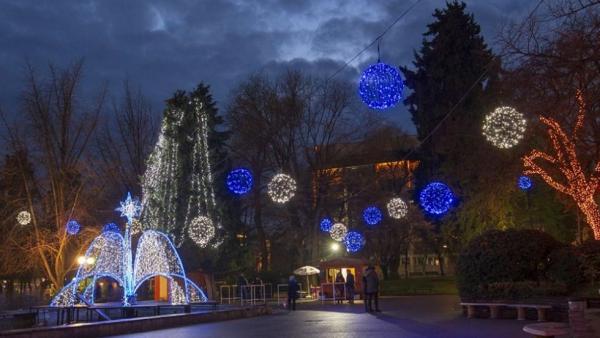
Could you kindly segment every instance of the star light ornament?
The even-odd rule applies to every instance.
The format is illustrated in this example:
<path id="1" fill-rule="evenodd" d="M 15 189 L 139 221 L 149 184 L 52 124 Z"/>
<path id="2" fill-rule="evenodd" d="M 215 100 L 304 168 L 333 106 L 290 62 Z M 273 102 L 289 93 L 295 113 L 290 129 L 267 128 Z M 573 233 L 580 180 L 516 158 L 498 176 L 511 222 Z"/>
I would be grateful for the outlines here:
<path id="1" fill-rule="evenodd" d="M 126 200 L 120 202 L 120 207 L 114 210 L 121 212 L 121 217 L 126 217 L 128 222 L 128 223 L 132 223 L 133 219 L 138 218 L 141 213 L 141 206 L 140 202 L 136 199 L 132 199 L 129 191 Z"/>
<path id="2" fill-rule="evenodd" d="M 343 241 L 346 236 L 348 231 L 345 225 L 341 223 L 336 223 L 331 227 L 330 234 L 331 238 L 336 241 L 340 242 Z"/>
<path id="3" fill-rule="evenodd" d="M 27 211 L 22 211 L 18 213 L 17 218 L 16 218 L 18 223 L 21 225 L 27 225 L 31 223 L 31 214 Z"/>
<path id="4" fill-rule="evenodd" d="M 395 219 L 399 219 L 403 218 L 407 215 L 408 209 L 408 207 L 406 203 L 400 198 L 396 197 L 397 198 L 392 198 L 387 204 L 387 208 L 389 216 Z"/>
<path id="5" fill-rule="evenodd" d="M 294 179 L 290 176 L 286 174 L 281 173 L 274 176 L 267 186 L 267 192 L 271 199 L 275 202 L 281 204 L 288 202 L 295 195 L 296 189 L 296 183 Z"/>
<path id="6" fill-rule="evenodd" d="M 393 107 L 402 99 L 403 81 L 397 69 L 383 62 L 379 62 L 370 66 L 363 72 L 359 84 L 359 95 L 364 103 L 371 108 L 380 110 Z"/>
<path id="7" fill-rule="evenodd" d="M 495 146 L 502 149 L 508 149 L 518 144 L 523 139 L 526 128 L 526 120 L 523 115 L 511 107 L 504 106 L 497 108 L 492 112 L 485 116 L 482 131 L 485 138 Z"/>
<path id="8" fill-rule="evenodd" d="M 188 229 L 188 236 L 199 246 L 203 248 L 207 246 L 214 237 L 216 232 L 216 229 L 211 219 L 207 217 L 203 216 L 199 216 L 192 220 Z"/>

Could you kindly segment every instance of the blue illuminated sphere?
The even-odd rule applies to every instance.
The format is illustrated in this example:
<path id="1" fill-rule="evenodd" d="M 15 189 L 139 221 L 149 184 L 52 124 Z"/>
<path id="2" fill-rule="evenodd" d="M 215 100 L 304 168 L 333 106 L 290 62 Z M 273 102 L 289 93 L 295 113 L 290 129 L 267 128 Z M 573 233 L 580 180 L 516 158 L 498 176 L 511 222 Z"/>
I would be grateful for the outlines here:
<path id="1" fill-rule="evenodd" d="M 403 83 L 401 76 L 397 69 L 382 62 L 379 62 L 368 67 L 362 74 L 359 84 L 359 94 L 363 102 L 371 108 L 376 109 L 384 109 L 393 107 L 402 99 Z"/>
<path id="2" fill-rule="evenodd" d="M 105 224 L 102 231 L 105 232 L 114 232 L 119 233 L 120 231 L 120 229 L 118 225 L 114 223 L 109 223 Z"/>
<path id="3" fill-rule="evenodd" d="M 360 232 L 355 231 L 352 231 L 348 232 L 344 239 L 344 243 L 346 247 L 347 252 L 353 253 L 357 252 L 362 249 L 365 243 L 365 240 L 363 236 Z"/>
<path id="4" fill-rule="evenodd" d="M 532 179 L 527 176 L 520 176 L 518 180 L 518 187 L 522 190 L 528 190 L 532 188 Z"/>
<path id="5" fill-rule="evenodd" d="M 248 169 L 242 168 L 238 168 L 229 172 L 226 182 L 228 189 L 233 193 L 238 195 L 242 195 L 248 193 L 252 189 L 253 183 L 253 178 L 252 174 Z"/>
<path id="6" fill-rule="evenodd" d="M 426 186 L 421 192 L 419 196 L 419 201 L 420 205 L 426 213 L 436 216 L 440 216 L 449 211 L 455 201 L 455 197 L 453 192 L 446 184 L 439 182 L 432 182 Z"/>
<path id="7" fill-rule="evenodd" d="M 79 231 L 81 227 L 79 223 L 75 220 L 69 220 L 66 225 L 66 230 L 69 235 L 76 235 Z"/>
<path id="8" fill-rule="evenodd" d="M 320 221 L 320 230 L 324 232 L 330 232 L 332 225 L 333 227 L 333 222 L 330 218 L 326 217 Z"/>
<path id="9" fill-rule="evenodd" d="M 363 211 L 363 218 L 366 224 L 370 226 L 374 226 L 381 222 L 383 215 L 382 211 L 378 208 L 374 206 L 366 207 Z"/>

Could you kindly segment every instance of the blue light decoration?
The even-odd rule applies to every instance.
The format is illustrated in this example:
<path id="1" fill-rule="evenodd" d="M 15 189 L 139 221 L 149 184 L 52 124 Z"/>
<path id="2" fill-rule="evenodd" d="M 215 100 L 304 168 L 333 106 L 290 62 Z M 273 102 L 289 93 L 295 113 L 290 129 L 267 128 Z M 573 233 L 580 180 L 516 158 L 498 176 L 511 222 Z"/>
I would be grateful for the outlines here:
<path id="1" fill-rule="evenodd" d="M 188 278 L 179 255 L 172 242 L 166 234 L 153 230 L 145 230 L 139 238 L 135 247 L 135 261 L 133 256 L 131 229 L 133 218 L 139 216 L 139 204 L 128 194 L 127 199 L 121 203 L 121 207 L 117 209 L 128 221 L 125 227 L 124 236 L 118 231 L 104 231 L 92 241 L 85 253 L 85 258 L 93 258 L 93 263 L 80 264 L 75 277 L 57 293 L 50 303 L 50 307 L 70 307 L 83 304 L 94 304 L 96 279 L 110 277 L 122 287 L 123 305 L 128 306 L 135 304 L 135 296 L 140 287 L 149 279 L 157 276 L 161 276 L 168 279 L 169 283 L 168 298 L 171 304 L 185 304 L 201 302 L 207 302 L 208 298 L 201 288 Z M 109 223 L 104 228 L 111 228 L 113 223 Z M 79 289 L 83 284 L 87 285 L 83 290 Z M 88 280 L 92 282 L 81 283 Z"/>
<path id="2" fill-rule="evenodd" d="M 360 232 L 356 231 L 349 231 L 344 239 L 344 243 L 346 247 L 347 252 L 351 253 L 355 253 L 359 251 L 364 247 L 365 241 L 364 237 Z"/>
<path id="3" fill-rule="evenodd" d="M 226 181 L 227 186 L 229 190 L 233 193 L 237 195 L 242 195 L 248 193 L 252 189 L 253 185 L 253 178 L 252 174 L 248 169 L 242 168 L 238 168 L 229 172 Z"/>
<path id="4" fill-rule="evenodd" d="M 104 225 L 102 232 L 115 232 L 120 233 L 120 227 L 116 224 L 111 222 Z"/>
<path id="5" fill-rule="evenodd" d="M 331 218 L 327 217 L 324 218 L 320 220 L 320 230 L 324 232 L 330 232 L 331 229 L 333 225 L 333 221 Z"/>
<path id="6" fill-rule="evenodd" d="M 378 224 L 382 221 L 383 215 L 382 211 L 378 208 L 374 206 L 369 206 L 363 210 L 363 219 L 368 226 L 374 226 Z"/>
<path id="7" fill-rule="evenodd" d="M 400 74 L 396 68 L 382 62 L 379 62 L 368 67 L 362 74 L 359 84 L 359 95 L 364 103 L 371 108 L 380 110 L 393 107 L 402 99 L 403 81 Z"/>
<path id="8" fill-rule="evenodd" d="M 520 176 L 518 180 L 518 187 L 522 190 L 526 191 L 532 188 L 533 183 L 532 182 L 531 178 L 527 176 Z"/>
<path id="9" fill-rule="evenodd" d="M 79 222 L 75 220 L 69 220 L 66 225 L 66 232 L 70 235 L 76 235 L 80 230 L 81 226 Z"/>
<path id="10" fill-rule="evenodd" d="M 449 211 L 455 201 L 455 196 L 451 189 L 446 184 L 439 182 L 431 182 L 420 192 L 419 199 L 420 205 L 426 213 L 435 216 L 441 216 Z"/>

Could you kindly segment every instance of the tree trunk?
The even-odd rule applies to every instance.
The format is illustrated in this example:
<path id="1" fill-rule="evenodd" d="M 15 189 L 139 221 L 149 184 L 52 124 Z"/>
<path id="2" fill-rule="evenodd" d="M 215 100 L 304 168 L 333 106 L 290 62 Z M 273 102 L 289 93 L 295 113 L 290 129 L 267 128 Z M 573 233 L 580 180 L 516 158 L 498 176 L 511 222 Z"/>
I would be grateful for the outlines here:
<path id="1" fill-rule="evenodd" d="M 580 202 L 578 202 L 578 205 L 583 214 L 585 215 L 586 221 L 589 224 L 593 231 L 594 237 L 596 240 L 600 240 L 600 212 L 598 208 L 598 205 L 594 199 L 593 195 L 592 195 Z"/>

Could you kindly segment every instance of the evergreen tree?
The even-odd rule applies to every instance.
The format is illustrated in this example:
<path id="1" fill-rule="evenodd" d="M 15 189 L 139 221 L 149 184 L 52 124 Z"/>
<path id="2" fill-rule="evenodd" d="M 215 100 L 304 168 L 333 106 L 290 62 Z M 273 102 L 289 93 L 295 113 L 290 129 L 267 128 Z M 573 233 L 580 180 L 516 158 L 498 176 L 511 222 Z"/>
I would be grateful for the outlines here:
<path id="1" fill-rule="evenodd" d="M 189 93 L 179 90 L 168 100 L 162 121 L 160 135 L 154 150 L 150 156 L 142 184 L 144 212 L 142 222 L 144 227 L 166 231 L 175 239 L 177 245 L 181 245 L 190 232 L 190 227 L 194 219 L 201 216 L 208 217 L 216 227 L 219 221 L 217 216 L 216 201 L 213 183 L 213 172 L 210 142 L 217 143 L 222 141 L 224 135 L 214 132 L 209 137 L 210 125 L 215 132 L 215 125 L 219 122 L 215 105 L 207 86 L 200 84 L 195 91 Z M 196 235 L 213 237 L 210 232 Z"/>
<path id="2" fill-rule="evenodd" d="M 461 170 L 454 170 L 459 165 L 464 165 L 471 151 L 481 139 L 480 123 L 487 110 L 486 99 L 490 95 L 497 73 L 497 63 L 493 61 L 494 57 L 480 34 L 480 27 L 475 21 L 473 15 L 465 13 L 465 3 L 451 2 L 444 10 L 436 9 L 432 16 L 437 20 L 427 26 L 428 30 L 424 35 L 423 44 L 419 53 L 415 53 L 414 70 L 403 67 L 407 87 L 413 91 L 405 100 L 417 130 L 419 140 L 424 142 L 421 146 L 421 164 L 418 172 L 419 184 L 422 185 L 431 179 L 451 179 L 461 174 Z M 457 103 L 458 105 L 446 120 L 441 122 Z M 440 127 L 430 137 L 426 139 L 440 123 Z"/>

